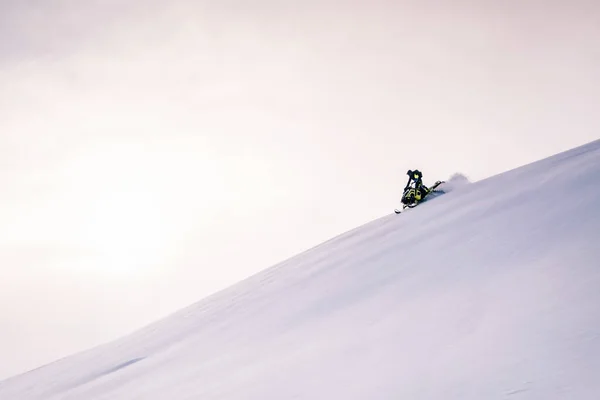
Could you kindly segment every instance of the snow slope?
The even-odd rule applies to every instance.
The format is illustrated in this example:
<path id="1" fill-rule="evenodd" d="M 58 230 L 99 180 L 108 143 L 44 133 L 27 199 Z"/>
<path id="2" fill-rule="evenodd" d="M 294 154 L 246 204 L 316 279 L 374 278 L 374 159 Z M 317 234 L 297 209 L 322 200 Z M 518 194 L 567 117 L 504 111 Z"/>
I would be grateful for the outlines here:
<path id="1" fill-rule="evenodd" d="M 474 184 L 463 186 L 403 214 L 386 216 L 340 236 L 120 340 L 62 360 L 0 383 L 0 400 L 57 399 L 115 400 L 210 399 L 236 400 L 331 399 L 491 400 L 496 399 L 600 399 L 600 140 Z"/>

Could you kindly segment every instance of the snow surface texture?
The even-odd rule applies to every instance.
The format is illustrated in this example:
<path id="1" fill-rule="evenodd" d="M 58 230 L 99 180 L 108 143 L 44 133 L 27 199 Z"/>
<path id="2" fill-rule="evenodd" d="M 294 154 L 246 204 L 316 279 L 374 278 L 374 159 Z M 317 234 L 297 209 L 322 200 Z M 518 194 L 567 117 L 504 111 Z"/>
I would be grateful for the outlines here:
<path id="1" fill-rule="evenodd" d="M 386 216 L 333 239 L 120 340 L 65 359 L 0 383 L 0 400 L 57 399 L 115 400 L 194 399 L 244 399 L 267 400 L 298 399 L 395 399 L 426 400 L 561 399 L 600 400 L 600 140 L 587 145 L 477 183 L 465 185 L 403 214 Z"/>

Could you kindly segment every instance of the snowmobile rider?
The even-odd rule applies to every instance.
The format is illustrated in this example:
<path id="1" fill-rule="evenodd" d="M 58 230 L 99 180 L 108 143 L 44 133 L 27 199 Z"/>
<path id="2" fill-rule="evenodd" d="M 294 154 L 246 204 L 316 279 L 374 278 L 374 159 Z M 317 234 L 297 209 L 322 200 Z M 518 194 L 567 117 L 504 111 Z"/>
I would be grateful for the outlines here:
<path id="1" fill-rule="evenodd" d="M 412 181 L 413 182 L 415 183 L 415 189 L 420 190 L 421 190 L 423 195 L 427 194 L 430 190 L 423 184 L 422 179 L 423 175 L 422 174 L 419 170 L 408 170 L 406 174 L 410 177 L 404 189 L 405 192 L 409 187 Z"/>

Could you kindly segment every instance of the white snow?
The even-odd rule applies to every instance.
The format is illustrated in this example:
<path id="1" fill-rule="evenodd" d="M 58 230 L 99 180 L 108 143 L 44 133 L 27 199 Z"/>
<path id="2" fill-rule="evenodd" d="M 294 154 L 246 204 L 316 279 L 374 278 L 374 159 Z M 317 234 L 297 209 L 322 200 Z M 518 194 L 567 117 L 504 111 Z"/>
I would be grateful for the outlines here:
<path id="1" fill-rule="evenodd" d="M 0 383 L 0 400 L 43 400 L 221 399 L 225 400 L 340 399 L 480 400 L 507 399 L 600 399 L 600 140 L 480 182 L 463 185 L 404 214 L 386 216 L 340 236 L 120 340 L 62 360 Z"/>

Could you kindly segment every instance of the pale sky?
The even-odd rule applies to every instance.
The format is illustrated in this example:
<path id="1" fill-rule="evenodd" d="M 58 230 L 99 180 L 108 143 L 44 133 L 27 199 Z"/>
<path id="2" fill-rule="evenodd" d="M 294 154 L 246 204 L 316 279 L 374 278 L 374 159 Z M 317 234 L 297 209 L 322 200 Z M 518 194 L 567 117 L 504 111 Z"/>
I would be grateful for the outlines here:
<path id="1" fill-rule="evenodd" d="M 460 171 L 475 181 L 600 138 L 600 5 L 595 1 L 318 1 L 66 0 L 0 0 L 0 379 L 121 336 L 344 231 L 394 211 L 409 167 L 423 170 L 426 184 Z"/>

